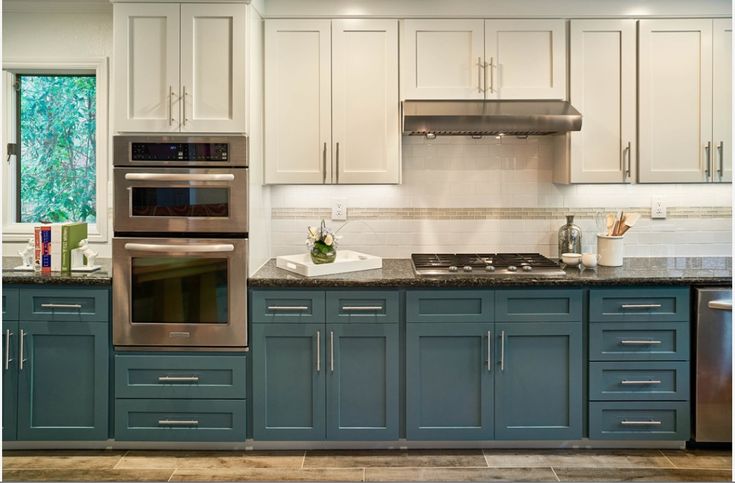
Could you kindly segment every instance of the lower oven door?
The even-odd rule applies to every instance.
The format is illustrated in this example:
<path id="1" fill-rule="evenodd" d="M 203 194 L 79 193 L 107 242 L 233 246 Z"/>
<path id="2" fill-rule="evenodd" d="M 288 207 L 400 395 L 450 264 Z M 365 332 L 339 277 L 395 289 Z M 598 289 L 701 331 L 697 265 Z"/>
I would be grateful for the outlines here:
<path id="1" fill-rule="evenodd" d="M 247 233 L 247 175 L 247 168 L 228 169 L 174 168 L 116 168 L 114 169 L 115 209 L 114 216 L 116 232 L 122 232 L 235 233 Z"/>
<path id="2" fill-rule="evenodd" d="M 114 346 L 210 348 L 243 348 L 247 346 L 247 294 L 246 290 L 247 268 L 247 239 L 127 238 L 113 238 L 113 342 Z"/>

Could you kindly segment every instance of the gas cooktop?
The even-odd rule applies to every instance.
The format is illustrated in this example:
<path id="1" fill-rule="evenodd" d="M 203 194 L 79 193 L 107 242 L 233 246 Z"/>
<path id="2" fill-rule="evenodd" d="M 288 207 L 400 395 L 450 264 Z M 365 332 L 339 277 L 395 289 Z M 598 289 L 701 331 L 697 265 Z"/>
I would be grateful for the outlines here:
<path id="1" fill-rule="evenodd" d="M 560 268 L 559 264 L 537 253 L 498 253 L 496 254 L 412 254 L 411 257 L 414 270 L 417 275 L 435 276 L 439 275 L 456 276 L 468 275 L 481 276 L 565 276 L 565 272 Z"/>

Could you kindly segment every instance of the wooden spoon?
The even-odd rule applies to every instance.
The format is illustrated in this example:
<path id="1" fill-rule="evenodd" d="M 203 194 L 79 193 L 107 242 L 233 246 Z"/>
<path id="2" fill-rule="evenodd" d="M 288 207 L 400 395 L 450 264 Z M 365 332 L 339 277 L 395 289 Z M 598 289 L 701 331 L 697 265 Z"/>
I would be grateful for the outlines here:
<path id="1" fill-rule="evenodd" d="M 637 222 L 640 219 L 641 215 L 637 213 L 631 213 L 626 215 L 624 219 L 622 228 L 619 229 L 619 233 L 622 237 L 628 230 L 634 226 Z"/>
<path id="2" fill-rule="evenodd" d="M 612 233 L 612 228 L 614 224 L 615 220 L 615 215 L 611 213 L 607 215 L 606 223 L 607 221 L 607 231 L 606 235 L 611 237 Z"/>

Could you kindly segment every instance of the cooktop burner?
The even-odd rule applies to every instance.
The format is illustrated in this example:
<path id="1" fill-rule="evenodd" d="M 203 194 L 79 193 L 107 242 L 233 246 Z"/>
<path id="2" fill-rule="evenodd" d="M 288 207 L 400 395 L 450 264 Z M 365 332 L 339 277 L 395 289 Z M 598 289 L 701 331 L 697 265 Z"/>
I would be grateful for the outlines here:
<path id="1" fill-rule="evenodd" d="M 544 276 L 564 276 L 565 272 L 560 268 L 559 264 L 537 253 L 499 253 L 495 254 L 411 254 L 414 271 L 419 275 L 499 275 L 516 276 L 521 275 Z"/>

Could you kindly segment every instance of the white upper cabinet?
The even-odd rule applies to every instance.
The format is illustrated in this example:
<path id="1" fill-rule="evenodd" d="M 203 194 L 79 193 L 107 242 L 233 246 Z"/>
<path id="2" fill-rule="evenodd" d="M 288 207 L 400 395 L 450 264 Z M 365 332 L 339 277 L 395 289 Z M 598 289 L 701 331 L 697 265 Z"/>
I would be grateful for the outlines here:
<path id="1" fill-rule="evenodd" d="M 712 177 L 713 181 L 720 182 L 732 182 L 732 42 L 732 19 L 715 19 L 713 23 L 713 138 L 715 157 L 715 165 Z"/>
<path id="2" fill-rule="evenodd" d="M 114 7 L 114 52 L 115 132 L 245 132 L 245 25 L 246 5 L 240 4 L 116 3 Z"/>
<path id="3" fill-rule="evenodd" d="M 406 99 L 484 99 L 484 20 L 402 20 L 401 71 L 403 90 L 401 98 Z"/>
<path id="4" fill-rule="evenodd" d="M 181 9 L 181 59 L 182 131 L 193 132 L 244 132 L 245 122 L 245 6 L 229 4 L 182 4 Z"/>
<path id="5" fill-rule="evenodd" d="M 401 145 L 398 74 L 398 20 L 334 20 L 332 24 L 332 107 L 334 155 L 334 183 L 397 183 L 400 178 L 399 164 Z"/>
<path id="6" fill-rule="evenodd" d="M 514 20 L 485 20 L 485 61 L 487 65 L 485 87 L 487 99 L 566 99 L 566 48 L 565 21 L 558 19 L 544 20 L 540 19 Z"/>
<path id="7" fill-rule="evenodd" d="M 179 4 L 114 4 L 114 53 L 115 131 L 163 132 L 179 130 L 179 10 Z"/>
<path id="8" fill-rule="evenodd" d="M 658 19 L 639 21 L 639 182 L 704 182 L 710 179 L 715 148 L 712 144 L 712 20 L 702 19 Z"/>
<path id="9" fill-rule="evenodd" d="M 267 20 L 265 24 L 265 154 L 266 163 L 265 183 L 290 183 L 311 184 L 331 182 L 332 141 L 331 136 L 331 24 L 329 20 Z"/>
<path id="10" fill-rule="evenodd" d="M 570 25 L 570 103 L 583 114 L 582 131 L 571 133 L 571 145 L 567 179 L 562 182 L 579 183 L 619 183 L 632 181 L 635 177 L 637 152 L 636 135 L 636 61 L 636 20 L 571 20 Z"/>

